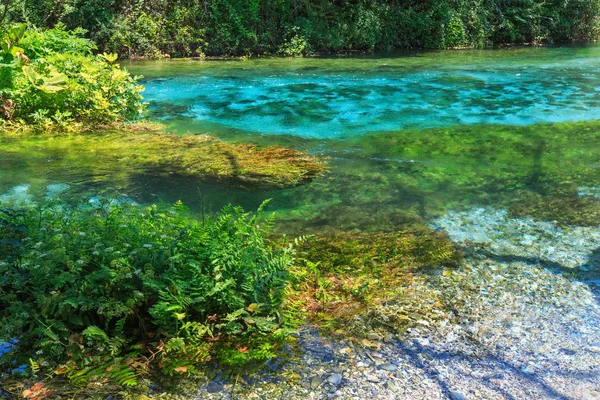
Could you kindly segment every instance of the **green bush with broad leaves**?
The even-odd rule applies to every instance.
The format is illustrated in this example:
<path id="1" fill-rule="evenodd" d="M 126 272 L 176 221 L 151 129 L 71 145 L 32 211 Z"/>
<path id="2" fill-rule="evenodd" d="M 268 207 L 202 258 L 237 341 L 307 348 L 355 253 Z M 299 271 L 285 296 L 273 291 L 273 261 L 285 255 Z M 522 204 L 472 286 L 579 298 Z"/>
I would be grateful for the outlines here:
<path id="1" fill-rule="evenodd" d="M 47 203 L 29 206 L 20 211 L 7 210 L 0 214 L 0 342 L 13 341 L 11 351 L 0 357 L 0 368 L 9 370 L 23 364 L 30 365 L 41 373 L 62 374 L 75 383 L 94 381 L 134 385 L 141 374 L 159 369 L 167 375 L 196 373 L 199 365 L 212 358 L 235 367 L 273 357 L 278 346 L 288 335 L 280 310 L 290 267 L 294 259 L 294 247 L 273 244 L 264 237 L 271 225 L 270 218 L 262 217 L 262 207 L 255 213 L 246 213 L 238 207 L 227 207 L 215 216 L 198 221 L 189 217 L 184 206 L 179 203 L 169 208 L 136 206 L 122 201 L 103 199 L 93 203 L 67 204 L 63 202 Z"/>
<path id="2" fill-rule="evenodd" d="M 108 54 L 92 55 L 96 47 L 90 40 L 82 38 L 83 30 L 67 31 L 60 25 L 50 30 L 26 29 L 25 24 L 17 24 L 0 34 L 1 44 L 0 55 L 0 125 L 34 125 L 45 130 L 50 130 L 58 127 L 64 130 L 75 129 L 78 125 L 105 124 L 136 118 L 142 112 L 141 92 L 144 88 L 136 83 L 137 79 L 122 69 L 115 62 L 118 56 Z"/>

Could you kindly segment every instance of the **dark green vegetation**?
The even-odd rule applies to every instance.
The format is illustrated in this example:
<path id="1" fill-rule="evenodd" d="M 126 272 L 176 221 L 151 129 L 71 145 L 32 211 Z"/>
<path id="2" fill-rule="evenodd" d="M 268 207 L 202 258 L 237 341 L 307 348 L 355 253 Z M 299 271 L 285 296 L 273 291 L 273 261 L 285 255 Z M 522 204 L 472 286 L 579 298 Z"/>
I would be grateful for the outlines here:
<path id="1" fill-rule="evenodd" d="M 542 2 L 535 0 L 431 0 L 427 1 L 367 0 L 280 0 L 276 1 L 258 0 L 144 0 L 140 1 L 94 0 L 8 0 L 0 9 L 0 19 L 28 22 L 41 27 L 51 27 L 62 22 L 68 29 L 83 28 L 101 51 L 116 52 L 125 57 L 183 57 L 203 55 L 258 55 L 265 54 L 289 56 L 311 53 L 386 50 L 401 48 L 421 48 L 480 47 L 492 44 L 547 42 L 555 43 L 596 39 L 598 32 L 600 4 L 597 0 L 553 0 Z"/>
<path id="2" fill-rule="evenodd" d="M 287 337 L 281 307 L 289 269 L 295 259 L 292 245 L 277 247 L 264 237 L 271 225 L 271 219 L 262 217 L 260 213 L 245 213 L 239 208 L 226 208 L 213 217 L 198 221 L 190 218 L 181 203 L 170 208 L 140 207 L 112 198 L 89 203 L 70 204 L 58 202 L 26 207 L 21 211 L 2 210 L 0 217 L 0 338 L 17 338 L 10 352 L 0 358 L 3 372 L 27 363 L 32 373 L 65 376 L 73 383 L 93 382 L 135 385 L 140 376 L 159 370 L 168 375 L 196 373 L 198 365 L 215 357 L 225 364 L 236 366 L 273 357 L 278 345 Z"/>
<path id="3" fill-rule="evenodd" d="M 107 124 L 139 117 L 143 108 L 140 93 L 143 89 L 130 74 L 123 70 L 114 62 L 118 56 L 105 54 L 93 55 L 96 45 L 89 40 L 81 37 L 82 30 L 67 31 L 60 27 L 46 31 L 27 29 L 23 23 L 0 27 L 0 127 L 15 129 L 34 126 L 37 130 L 69 131 L 80 130 L 82 125 Z"/>

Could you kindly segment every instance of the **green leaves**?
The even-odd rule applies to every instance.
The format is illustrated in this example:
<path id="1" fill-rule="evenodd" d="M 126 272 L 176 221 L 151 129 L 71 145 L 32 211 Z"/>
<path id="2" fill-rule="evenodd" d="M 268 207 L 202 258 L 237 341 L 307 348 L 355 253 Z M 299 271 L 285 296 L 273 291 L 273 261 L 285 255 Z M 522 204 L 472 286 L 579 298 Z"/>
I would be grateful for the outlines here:
<path id="1" fill-rule="evenodd" d="M 89 326 L 89 327 L 82 331 L 82 333 L 88 340 L 97 341 L 99 342 L 108 344 L 110 341 L 110 339 L 106 333 L 101 329 L 96 326 Z"/>
<path id="2" fill-rule="evenodd" d="M 20 26 L 18 31 L 6 33 L 0 44 L 0 96 L 5 99 L 10 99 L 9 110 L 6 105 L 0 108 L 0 117 L 24 122 L 44 130 L 74 130 L 77 124 L 101 124 L 135 118 L 140 115 L 143 107 L 140 94 L 143 89 L 130 74 L 115 63 L 117 55 L 111 54 L 92 55 L 93 43 L 80 37 L 81 31 L 67 31 L 61 26 L 45 31 L 33 29 L 24 31 L 24 26 Z M 15 47 L 15 38 L 19 38 L 19 47 Z"/>
<path id="3" fill-rule="evenodd" d="M 118 54 L 113 54 L 104 53 L 97 55 L 102 58 L 108 62 L 111 63 L 115 62 L 118 58 Z"/>
<path id="4" fill-rule="evenodd" d="M 23 48 L 17 46 L 17 45 L 23 36 L 26 30 L 26 25 L 21 23 L 22 24 L 17 24 L 8 30 L 0 39 L 0 57 L 3 58 L 5 62 L 10 61 L 9 58 L 17 57 L 19 53 L 23 53 L 24 52 Z"/>
<path id="5" fill-rule="evenodd" d="M 267 240 L 260 215 L 245 212 L 240 208 L 228 207 L 214 217 L 199 221 L 188 217 L 186 209 L 179 204 L 169 209 L 135 207 L 122 199 L 102 200 L 92 204 L 69 205 L 61 202 L 31 206 L 21 212 L 6 211 L 7 215 L 19 215 L 18 223 L 0 225 L 0 238 L 18 240 L 21 245 L 15 254 L 0 253 L 0 294 L 0 323 L 0 337 L 19 337 L 16 364 L 13 355 L 0 360 L 0 366 L 10 368 L 31 358 L 38 365 L 72 365 L 66 373 L 74 382 L 81 383 L 101 377 L 123 385 L 134 385 L 149 359 L 166 374 L 196 373 L 196 365 L 220 354 L 239 364 L 271 354 L 281 336 L 273 333 L 281 331 L 278 315 L 289 268 L 294 261 L 292 252 L 275 249 Z M 246 351 L 221 352 L 220 348 L 233 343 Z M 267 352 L 253 346 L 269 344 Z"/>
<path id="6" fill-rule="evenodd" d="M 31 66 L 23 66 L 22 70 L 24 75 L 26 76 L 34 87 L 46 93 L 52 94 L 59 92 L 68 88 L 66 75 L 60 73 L 54 69 L 50 69 L 49 76 L 44 76 L 40 74 Z"/>

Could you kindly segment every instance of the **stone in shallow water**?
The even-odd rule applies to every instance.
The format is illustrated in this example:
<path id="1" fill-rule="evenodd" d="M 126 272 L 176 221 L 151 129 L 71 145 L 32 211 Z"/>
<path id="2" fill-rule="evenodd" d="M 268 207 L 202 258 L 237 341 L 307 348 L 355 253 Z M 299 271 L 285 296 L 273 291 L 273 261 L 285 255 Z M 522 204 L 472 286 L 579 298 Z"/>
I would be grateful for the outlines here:
<path id="1" fill-rule="evenodd" d="M 389 363 L 386 363 L 378 365 L 378 369 L 381 369 L 389 372 L 393 372 L 397 371 L 398 367 L 396 365 Z"/>
<path id="2" fill-rule="evenodd" d="M 328 382 L 334 385 L 338 385 L 341 383 L 342 379 L 342 375 L 338 373 L 334 373 L 328 378 Z"/>
<path id="3" fill-rule="evenodd" d="M 456 391 L 450 391 L 449 394 L 450 399 L 453 400 L 465 400 L 465 396 L 461 393 Z"/>
<path id="4" fill-rule="evenodd" d="M 310 388 L 314 390 L 321 386 L 321 383 L 322 385 L 324 379 L 320 376 L 313 376 L 310 381 Z"/>
<path id="5" fill-rule="evenodd" d="M 224 388 L 223 385 L 217 382 L 212 381 L 207 384 L 206 389 L 208 393 L 218 393 L 222 391 L 223 391 Z"/>

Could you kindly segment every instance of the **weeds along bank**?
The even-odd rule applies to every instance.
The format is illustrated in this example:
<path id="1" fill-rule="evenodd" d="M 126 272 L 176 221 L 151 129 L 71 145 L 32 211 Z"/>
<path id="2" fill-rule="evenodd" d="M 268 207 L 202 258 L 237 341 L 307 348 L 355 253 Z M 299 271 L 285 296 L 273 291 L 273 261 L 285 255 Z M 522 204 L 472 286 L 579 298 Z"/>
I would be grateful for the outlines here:
<path id="1" fill-rule="evenodd" d="M 427 1 L 367 0 L 284 0 L 278 1 L 256 0 L 218 0 L 122 1 L 108 0 L 98 1 L 10 0 L 0 7 L 0 16 L 4 15 L 5 20 L 24 21 L 43 27 L 52 27 L 62 22 L 68 29 L 83 28 L 102 51 L 119 53 L 122 57 L 187 57 L 205 54 L 211 56 L 274 55 L 291 56 L 312 53 L 330 53 L 352 51 L 384 51 L 401 48 L 447 48 L 541 42 L 558 43 L 593 40 L 598 37 L 598 18 L 600 14 L 600 4 L 597 0 L 551 1 L 541 2 L 534 0 L 431 0 Z"/>

